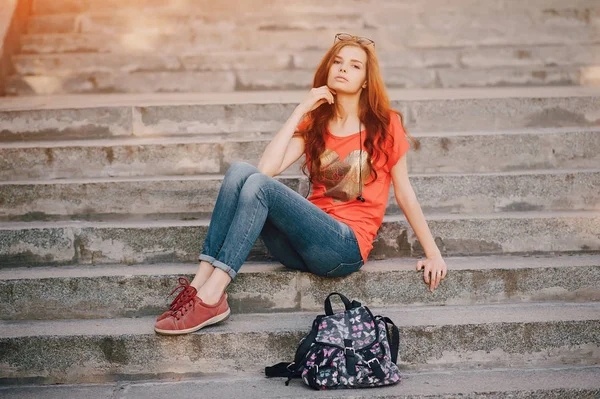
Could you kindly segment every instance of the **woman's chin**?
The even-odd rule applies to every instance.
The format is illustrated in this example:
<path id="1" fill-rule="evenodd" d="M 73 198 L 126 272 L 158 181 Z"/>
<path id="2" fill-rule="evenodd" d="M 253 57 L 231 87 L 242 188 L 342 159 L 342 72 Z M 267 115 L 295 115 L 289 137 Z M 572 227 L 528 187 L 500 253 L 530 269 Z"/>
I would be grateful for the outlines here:
<path id="1" fill-rule="evenodd" d="M 351 94 L 352 92 L 348 90 L 350 88 L 347 86 L 347 82 L 339 82 L 334 80 L 331 84 L 328 85 L 328 87 L 335 90 L 337 95 L 341 93 L 347 94 Z"/>

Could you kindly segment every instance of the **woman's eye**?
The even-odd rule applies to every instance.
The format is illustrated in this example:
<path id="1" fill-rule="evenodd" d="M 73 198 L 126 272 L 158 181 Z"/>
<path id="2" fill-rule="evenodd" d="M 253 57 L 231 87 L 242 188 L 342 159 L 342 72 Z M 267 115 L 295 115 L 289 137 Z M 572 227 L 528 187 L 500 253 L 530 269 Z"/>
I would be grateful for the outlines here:
<path id="1" fill-rule="evenodd" d="M 353 65 L 356 69 L 360 69 L 360 66 L 358 65 Z M 341 62 L 337 60 L 336 60 L 335 59 L 333 63 L 336 64 Z"/>

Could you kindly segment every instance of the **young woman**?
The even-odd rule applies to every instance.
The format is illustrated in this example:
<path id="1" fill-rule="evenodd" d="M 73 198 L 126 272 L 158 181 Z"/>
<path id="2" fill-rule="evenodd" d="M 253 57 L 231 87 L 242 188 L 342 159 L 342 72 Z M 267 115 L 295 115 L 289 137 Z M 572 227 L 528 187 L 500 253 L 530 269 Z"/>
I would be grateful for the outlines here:
<path id="1" fill-rule="evenodd" d="M 404 130 L 400 113 L 390 108 L 373 43 L 370 39 L 337 33 L 332 47 L 328 50 L 315 73 L 313 87 L 267 146 L 257 167 L 241 162 L 233 164 L 227 171 L 219 193 L 201 255 L 197 273 L 190 285 L 185 278 L 179 278 L 178 294 L 168 310 L 157 318 L 155 332 L 172 335 L 189 333 L 226 319 L 230 313 L 225 288 L 234 279 L 260 234 L 270 253 L 286 267 L 326 277 L 344 276 L 357 271 L 365 264 L 386 209 L 391 181 L 394 187 L 395 198 L 424 248 L 426 259 L 417 262 L 417 270 L 424 269 L 424 279 L 432 292 L 446 276 L 447 268 L 431 234 L 408 178 L 405 154 L 410 147 L 407 136 L 416 143 Z M 313 185 L 312 195 L 307 199 L 273 178 L 299 159 L 304 153 L 306 157 L 302 170 L 308 174 Z"/>

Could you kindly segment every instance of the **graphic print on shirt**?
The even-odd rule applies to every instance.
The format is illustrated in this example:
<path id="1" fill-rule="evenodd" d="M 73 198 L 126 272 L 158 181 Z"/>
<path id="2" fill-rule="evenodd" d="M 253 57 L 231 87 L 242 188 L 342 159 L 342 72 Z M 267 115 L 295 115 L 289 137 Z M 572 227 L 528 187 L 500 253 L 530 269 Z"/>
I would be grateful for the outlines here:
<path id="1" fill-rule="evenodd" d="M 361 157 L 360 150 L 351 151 L 342 161 L 334 150 L 327 149 L 320 155 L 321 165 L 321 170 L 318 176 L 319 182 L 325 186 L 324 196 L 332 197 L 334 202 L 345 202 L 355 199 L 360 192 L 361 188 L 358 177 L 362 168 L 362 183 L 363 191 L 371 171 L 367 161 L 368 156 L 367 152 L 363 150 Z M 361 166 L 359 164 L 360 157 L 362 159 Z"/>

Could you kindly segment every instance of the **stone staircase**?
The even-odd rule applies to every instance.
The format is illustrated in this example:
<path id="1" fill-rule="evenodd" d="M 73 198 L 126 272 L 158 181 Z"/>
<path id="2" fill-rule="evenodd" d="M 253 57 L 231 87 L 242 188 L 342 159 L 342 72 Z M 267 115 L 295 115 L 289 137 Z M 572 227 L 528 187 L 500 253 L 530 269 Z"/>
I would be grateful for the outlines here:
<path id="1" fill-rule="evenodd" d="M 596 0 L 462 1 L 460 7 L 442 0 L 408 1 L 377 0 L 286 1 L 128 0 L 35 0 L 20 53 L 12 58 L 17 71 L 8 82 L 9 97 L 0 99 L 0 397 L 173 398 L 357 397 L 424 398 L 600 398 L 600 89 L 595 88 L 600 50 L 600 5 Z M 421 142 L 421 150 L 407 153 L 411 181 L 431 230 L 450 270 L 447 279 L 431 294 L 414 267 L 423 250 L 392 196 L 369 261 L 359 272 L 344 278 L 327 279 L 286 269 L 271 258 L 259 238 L 228 292 L 232 315 L 229 321 L 186 336 L 166 337 L 153 333 L 154 317 L 165 310 L 178 276 L 192 277 L 225 171 L 237 160 L 256 164 L 265 147 L 309 89 L 316 65 L 339 30 L 375 39 L 393 107 L 403 112 L 406 129 Z M 339 291 L 392 318 L 400 326 L 399 366 L 405 381 L 400 385 L 376 390 L 314 392 L 296 380 L 287 388 L 281 379 L 264 379 L 264 366 L 291 359 L 297 344 L 331 291 Z M 304 195 L 309 187 L 297 162 L 276 178 Z"/>
<path id="2" fill-rule="evenodd" d="M 268 380 L 262 376 L 264 366 L 291 358 L 298 342 L 330 291 L 340 291 L 391 317 L 401 328 L 399 362 L 405 382 L 392 388 L 351 392 L 360 397 L 520 397 L 593 398 L 600 394 L 600 168 L 600 90 L 588 88 L 389 90 L 393 107 L 404 112 L 407 130 L 421 141 L 422 149 L 408 154 L 411 181 L 451 272 L 433 294 L 413 267 L 423 250 L 392 198 L 370 260 L 359 273 L 333 280 L 288 270 L 272 260 L 260 240 L 228 291 L 233 314 L 229 321 L 183 337 L 162 337 L 152 332 L 154 317 L 165 309 L 178 275 L 192 276 L 224 172 L 235 161 L 257 162 L 262 150 L 306 92 L 302 91 L 161 95 L 80 95 L 5 99 L 0 105 L 0 315 L 0 395 L 8 397 L 56 396 L 65 397 L 182 397 L 194 394 L 203 397 L 319 397 L 297 381 L 286 388 L 282 379 Z M 308 188 L 298 162 L 277 179 L 303 193 Z M 326 397 L 341 396 L 350 392 L 334 392 Z"/>
<path id="3" fill-rule="evenodd" d="M 175 1 L 135 0 L 87 1 L 71 0 L 35 0 L 25 34 L 20 39 L 20 52 L 13 57 L 14 73 L 7 81 L 7 95 L 80 93 L 221 92 L 260 90 L 310 89 L 314 71 L 338 31 L 371 37 L 376 43 L 386 84 L 390 88 L 441 88 L 550 85 L 600 85 L 600 76 L 597 65 L 600 60 L 600 4 L 595 0 L 540 0 L 462 1 L 458 3 L 441 0 L 406 1 L 392 0 L 297 1 L 281 0 L 236 1 L 180 0 Z"/>

